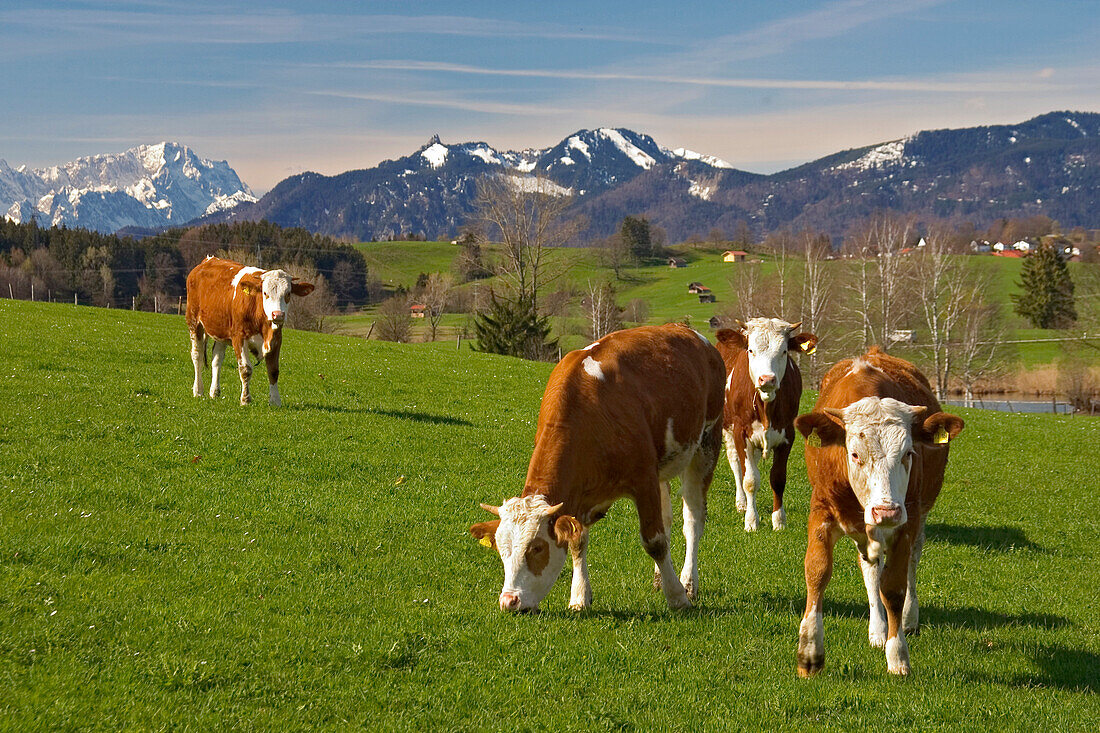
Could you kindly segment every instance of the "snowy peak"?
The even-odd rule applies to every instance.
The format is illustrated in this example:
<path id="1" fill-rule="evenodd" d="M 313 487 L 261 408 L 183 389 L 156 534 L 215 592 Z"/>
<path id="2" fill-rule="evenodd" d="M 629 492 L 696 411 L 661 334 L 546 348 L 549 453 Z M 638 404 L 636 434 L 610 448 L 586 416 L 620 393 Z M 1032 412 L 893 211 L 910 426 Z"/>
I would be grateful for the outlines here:
<path id="1" fill-rule="evenodd" d="M 70 225 L 111 233 L 127 226 L 154 227 L 185 223 L 207 213 L 233 208 L 241 203 L 256 201 L 256 197 L 225 161 L 212 161 L 200 157 L 187 146 L 172 142 L 140 145 L 123 152 L 83 157 L 65 164 L 39 169 L 12 169 L 5 163 L 0 166 L 0 210 L 9 220 L 24 221 L 33 215 L 45 225 Z"/>

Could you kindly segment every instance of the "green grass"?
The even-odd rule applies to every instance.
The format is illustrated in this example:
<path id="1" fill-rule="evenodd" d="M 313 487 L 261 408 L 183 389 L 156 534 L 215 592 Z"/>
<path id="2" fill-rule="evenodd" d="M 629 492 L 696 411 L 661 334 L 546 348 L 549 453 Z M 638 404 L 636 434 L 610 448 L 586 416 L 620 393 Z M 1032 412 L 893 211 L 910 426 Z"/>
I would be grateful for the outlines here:
<path id="1" fill-rule="evenodd" d="M 923 631 L 910 641 L 914 675 L 904 681 L 888 676 L 883 653 L 866 645 L 866 602 L 853 548 L 843 543 L 826 597 L 826 670 L 808 682 L 795 676 L 795 645 L 804 596 L 802 573 L 808 495 L 800 443 L 791 458 L 787 532 L 743 533 L 728 466 L 721 466 L 710 495 L 710 521 L 701 552 L 702 589 L 697 609 L 674 614 L 651 588 L 652 564 L 639 546 L 635 511 L 624 501 L 594 528 L 590 556 L 595 606 L 579 616 L 567 610 L 568 578 L 561 578 L 537 616 L 511 617 L 495 609 L 502 578 L 500 560 L 469 537 L 467 527 L 484 518 L 477 501 L 497 502 L 521 489 L 548 366 L 436 346 L 415 348 L 300 332 L 286 334 L 281 384 L 284 408 L 239 407 L 231 358 L 222 401 L 192 399 L 186 329 L 180 317 L 0 300 L 0 709 L 0 729 L 299 729 L 360 727 L 390 730 L 703 730 L 748 728 L 1094 730 L 1100 715 L 1100 622 L 1096 607 L 1099 481 L 1091 447 L 1100 443 L 1100 421 L 960 410 L 968 425 L 954 447 L 946 485 L 931 520 L 920 576 Z"/>

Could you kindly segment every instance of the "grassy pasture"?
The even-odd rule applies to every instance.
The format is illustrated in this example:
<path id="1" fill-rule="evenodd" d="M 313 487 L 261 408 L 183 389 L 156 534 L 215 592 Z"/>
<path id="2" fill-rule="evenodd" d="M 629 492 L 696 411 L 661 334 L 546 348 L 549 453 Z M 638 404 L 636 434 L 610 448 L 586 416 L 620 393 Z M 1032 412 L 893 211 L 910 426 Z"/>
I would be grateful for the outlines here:
<path id="1" fill-rule="evenodd" d="M 237 380 L 229 357 L 221 401 L 192 399 L 186 328 L 178 317 L 1 300 L 0 310 L 0 729 L 296 729 L 362 727 L 391 730 L 703 730 L 748 728 L 1094 730 L 1100 717 L 1100 629 L 1096 459 L 1100 422 L 1083 418 L 1014 415 L 960 409 L 968 424 L 953 450 L 947 483 L 932 517 L 920 577 L 923 631 L 910 641 L 914 675 L 902 680 L 888 676 L 883 653 L 866 645 L 866 600 L 852 547 L 841 543 L 826 606 L 827 668 L 813 680 L 796 679 L 795 648 L 804 592 L 802 569 L 808 491 L 799 443 L 792 457 L 787 532 L 743 533 L 728 466 L 721 467 L 710 496 L 710 521 L 701 552 L 702 593 L 696 610 L 672 613 L 650 585 L 653 567 L 639 545 L 634 508 L 622 502 L 594 529 L 590 557 L 595 607 L 582 615 L 567 611 L 568 576 L 561 578 L 538 617 L 503 616 L 495 607 L 502 577 L 499 559 L 468 537 L 467 527 L 484 516 L 477 501 L 497 501 L 521 489 L 547 366 L 442 347 L 415 348 L 300 332 L 287 333 L 283 352 L 282 409 L 237 406 Z"/>

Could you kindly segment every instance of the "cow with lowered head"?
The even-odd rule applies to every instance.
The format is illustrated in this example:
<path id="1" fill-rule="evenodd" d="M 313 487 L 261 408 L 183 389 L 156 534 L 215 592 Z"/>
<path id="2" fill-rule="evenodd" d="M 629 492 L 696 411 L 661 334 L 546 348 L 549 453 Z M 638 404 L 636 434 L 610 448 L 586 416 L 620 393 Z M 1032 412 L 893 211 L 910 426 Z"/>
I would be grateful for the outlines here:
<path id="1" fill-rule="evenodd" d="M 241 405 L 251 402 L 249 384 L 252 373 L 248 352 L 264 357 L 269 381 L 269 403 L 276 406 L 282 404 L 278 390 L 279 362 L 283 326 L 288 313 L 290 296 L 306 296 L 313 291 L 315 285 L 298 281 L 283 270 L 264 270 L 209 256 L 189 273 L 187 280 L 187 304 L 186 319 L 191 339 L 191 352 L 195 373 L 193 391 L 195 398 L 203 395 L 203 369 L 205 362 L 207 336 L 215 340 L 212 350 L 210 397 L 218 397 L 220 390 L 220 370 L 227 345 L 232 344 L 242 385 Z"/>
<path id="2" fill-rule="evenodd" d="M 573 570 L 569 607 L 576 610 L 589 607 L 592 599 L 586 557 L 589 529 L 619 497 L 633 499 L 639 516 L 642 544 L 658 568 L 657 580 L 671 608 L 689 607 L 698 589 L 697 553 L 706 515 L 706 495 L 720 451 L 724 372 L 720 355 L 706 338 L 680 323 L 616 331 L 583 349 L 568 353 L 550 375 L 540 410 L 534 448 L 522 494 L 497 506 L 481 505 L 500 519 L 474 524 L 470 533 L 498 551 L 504 565 L 504 583 L 498 598 L 502 611 L 536 610 L 553 585 L 569 556 Z M 682 477 L 683 529 L 687 547 L 683 569 L 678 578 L 670 556 L 671 509 L 669 480 L 676 476 Z"/>
<path id="3" fill-rule="evenodd" d="M 759 521 L 756 506 L 756 492 L 761 483 L 760 463 L 770 452 L 774 454 L 768 480 L 773 493 L 772 528 L 778 530 L 786 527 L 786 515 L 783 503 L 789 453 L 793 445 L 795 432 L 793 422 L 798 413 L 802 387 L 801 373 L 791 356 L 798 353 L 813 353 L 818 337 L 808 332 L 797 333 L 800 323 L 791 324 L 778 318 L 752 318 L 737 329 L 720 329 L 717 334 L 717 347 L 723 358 L 727 374 L 723 429 L 727 458 L 735 477 L 737 509 L 745 514 L 745 531 L 757 531 Z"/>
<path id="4" fill-rule="evenodd" d="M 911 671 L 905 634 L 916 632 L 919 620 L 915 576 L 923 545 L 926 518 L 942 487 L 950 442 L 965 427 L 960 417 L 942 412 L 926 378 L 911 363 L 884 353 L 876 347 L 863 356 L 838 362 L 826 375 L 813 412 L 797 417 L 795 425 L 806 439 L 806 465 L 812 489 L 805 568 L 807 602 L 799 633 L 798 672 L 803 677 L 819 672 L 825 663 L 822 611 L 824 591 L 832 572 L 834 543 L 846 534 L 857 546 L 870 608 L 869 639 L 872 646 L 885 649 L 889 673 L 905 675 Z"/>

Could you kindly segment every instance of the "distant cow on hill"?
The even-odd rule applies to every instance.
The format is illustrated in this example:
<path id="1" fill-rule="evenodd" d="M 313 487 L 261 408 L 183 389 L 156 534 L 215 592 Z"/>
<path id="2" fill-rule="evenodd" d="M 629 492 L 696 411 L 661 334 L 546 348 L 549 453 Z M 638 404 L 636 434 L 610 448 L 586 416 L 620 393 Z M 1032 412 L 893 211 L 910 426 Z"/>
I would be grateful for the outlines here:
<path id="1" fill-rule="evenodd" d="M 772 318 L 753 318 L 742 325 L 740 330 L 722 329 L 717 332 L 717 347 L 724 360 L 727 374 L 723 429 L 727 457 L 736 480 L 738 510 L 745 513 L 745 531 L 757 531 L 756 492 L 762 482 L 758 464 L 774 450 L 769 478 L 773 494 L 772 528 L 778 530 L 787 526 L 783 497 L 786 483 L 788 458 L 795 436 L 793 422 L 798 413 L 802 384 L 800 372 L 790 354 L 798 352 L 812 352 L 817 342 L 815 334 L 804 332 L 793 335 L 800 325 Z"/>
<path id="2" fill-rule="evenodd" d="M 193 391 L 195 398 L 203 395 L 203 369 L 206 355 L 205 342 L 208 336 L 215 340 L 212 350 L 210 397 L 217 397 L 220 390 L 220 371 L 227 344 L 232 343 L 242 384 L 241 405 L 251 402 L 249 386 L 252 370 L 248 352 L 264 356 L 269 380 L 269 402 L 273 405 L 281 405 L 278 388 L 279 360 L 283 326 L 288 310 L 288 300 L 291 295 L 304 296 L 312 292 L 315 285 L 297 281 L 283 270 L 264 270 L 209 256 L 189 273 L 187 280 L 187 304 L 186 319 L 191 339 L 191 354 L 195 372 Z"/>
<path id="3" fill-rule="evenodd" d="M 720 450 L 724 373 L 721 356 L 705 337 L 684 326 L 677 324 L 616 331 L 583 349 L 568 353 L 550 375 L 541 406 L 533 451 L 522 496 L 508 499 L 499 507 L 481 504 L 500 519 L 473 525 L 471 534 L 498 549 L 506 572 L 498 603 L 503 611 L 535 610 L 561 572 L 568 551 L 574 566 L 569 608 L 584 609 L 592 603 L 586 558 L 589 528 L 621 497 L 631 497 L 637 506 L 643 546 L 658 566 L 658 581 L 671 608 L 689 607 L 698 589 L 697 552 L 706 517 L 706 497 Z M 670 478 L 681 475 L 686 558 L 678 580 L 670 555 Z"/>
<path id="4" fill-rule="evenodd" d="M 873 349 L 859 358 L 841 361 L 827 373 L 813 411 L 796 418 L 796 428 L 807 438 L 806 461 L 812 492 L 805 566 L 807 602 L 799 633 L 798 672 L 805 677 L 820 671 L 824 664 L 822 609 L 824 590 L 832 574 L 834 544 L 846 533 L 857 545 L 870 608 L 869 639 L 872 646 L 885 648 L 889 672 L 904 675 L 911 671 L 905 632 L 916 632 L 919 620 L 915 576 L 924 540 L 925 519 L 941 490 L 950 442 L 965 427 L 960 417 L 942 412 L 926 378 L 910 363 Z"/>

